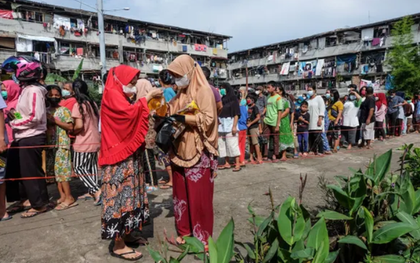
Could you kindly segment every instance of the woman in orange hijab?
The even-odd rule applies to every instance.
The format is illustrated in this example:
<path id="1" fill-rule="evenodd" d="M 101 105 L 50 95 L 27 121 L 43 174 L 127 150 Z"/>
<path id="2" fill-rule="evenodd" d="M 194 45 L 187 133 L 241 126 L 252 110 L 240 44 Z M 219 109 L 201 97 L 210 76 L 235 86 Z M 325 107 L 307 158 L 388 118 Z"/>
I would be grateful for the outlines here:
<path id="1" fill-rule="evenodd" d="M 175 221 L 178 234 L 177 243 L 184 243 L 183 236 L 194 236 L 207 245 L 208 239 L 212 234 L 213 228 L 213 202 L 214 180 L 217 170 L 217 158 L 218 154 L 217 147 L 218 136 L 217 113 L 216 104 L 213 93 L 199 65 L 188 55 L 180 55 L 169 65 L 168 70 L 173 76 L 179 93 L 169 103 L 169 110 L 171 115 L 176 114 L 194 100 L 199 109 L 194 115 L 177 116 L 177 120 L 184 123 L 186 127 L 183 133 L 174 141 L 174 145 L 169 154 L 172 162 L 173 178 L 173 196 Z"/>
<path id="2" fill-rule="evenodd" d="M 163 95 L 160 90 L 151 91 L 144 97 L 133 104 L 130 103 L 130 97 L 137 92 L 136 85 L 140 71 L 129 66 L 121 65 L 109 71 L 102 102 L 101 113 L 101 146 L 99 163 L 102 167 L 102 193 L 103 197 L 102 216 L 102 239 L 112 239 L 114 243 L 113 248 L 110 252 L 112 256 L 128 260 L 137 260 L 143 257 L 141 253 L 127 247 L 124 240 L 131 231 L 137 229 L 141 230 L 145 217 L 145 201 L 146 197 L 142 161 L 142 155 L 144 151 L 144 142 L 148 127 L 148 120 L 149 110 L 146 103 L 154 97 Z"/>

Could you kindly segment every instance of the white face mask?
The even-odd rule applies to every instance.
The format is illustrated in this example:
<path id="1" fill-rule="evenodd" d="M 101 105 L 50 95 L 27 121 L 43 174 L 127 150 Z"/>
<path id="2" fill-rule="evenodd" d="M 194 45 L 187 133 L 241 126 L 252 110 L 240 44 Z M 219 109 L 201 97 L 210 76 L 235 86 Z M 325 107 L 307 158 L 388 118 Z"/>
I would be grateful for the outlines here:
<path id="1" fill-rule="evenodd" d="M 122 83 L 116 76 L 114 76 L 117 81 L 122 85 L 123 92 L 127 94 L 135 94 L 137 93 L 137 89 L 134 85 L 133 86 L 130 82 L 127 86 L 123 84 Z"/>
<path id="2" fill-rule="evenodd" d="M 187 87 L 190 83 L 190 81 L 187 76 L 187 75 L 186 73 L 183 77 L 179 78 L 175 78 L 175 83 L 179 88 L 183 88 Z"/>
<path id="3" fill-rule="evenodd" d="M 126 85 L 121 86 L 123 87 L 123 92 L 127 94 L 135 94 L 137 92 L 137 88 L 131 84 L 128 85 L 130 86 L 124 86 Z"/>

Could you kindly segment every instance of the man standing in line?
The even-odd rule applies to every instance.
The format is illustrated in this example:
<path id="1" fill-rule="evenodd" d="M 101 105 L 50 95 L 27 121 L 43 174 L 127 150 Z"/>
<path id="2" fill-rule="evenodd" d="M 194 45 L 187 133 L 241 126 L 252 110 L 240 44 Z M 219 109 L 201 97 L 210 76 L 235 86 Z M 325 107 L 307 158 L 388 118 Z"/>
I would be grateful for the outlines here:
<path id="1" fill-rule="evenodd" d="M 309 108 L 310 119 L 309 126 L 309 134 L 310 154 L 316 154 L 322 157 L 324 154 L 324 148 L 323 144 L 322 135 L 324 127 L 325 107 L 325 103 L 322 97 L 317 95 L 316 91 L 317 91 L 315 86 L 309 86 L 307 93 Z"/>
<path id="2" fill-rule="evenodd" d="M 268 153 L 270 149 L 274 151 L 272 155 L 272 161 L 277 163 L 277 156 L 279 153 L 280 126 L 281 116 L 282 115 L 278 112 L 282 110 L 281 99 L 280 95 L 277 94 L 276 90 L 278 86 L 277 82 L 271 81 L 268 85 L 267 89 L 270 94 L 270 96 L 267 101 L 266 114 L 265 119 L 264 117 L 264 122 L 267 126 L 263 133 L 266 138 L 269 138 L 269 146 L 266 152 L 268 158 L 270 153 Z"/>
<path id="3" fill-rule="evenodd" d="M 374 134 L 375 114 L 375 98 L 373 95 L 373 88 L 371 87 L 367 87 L 366 92 L 366 98 L 364 102 L 362 103 L 361 108 L 360 120 L 362 124 L 363 138 L 362 147 L 364 147 L 364 142 L 366 142 L 366 149 L 370 149 L 371 140 L 375 139 L 374 138 Z"/>

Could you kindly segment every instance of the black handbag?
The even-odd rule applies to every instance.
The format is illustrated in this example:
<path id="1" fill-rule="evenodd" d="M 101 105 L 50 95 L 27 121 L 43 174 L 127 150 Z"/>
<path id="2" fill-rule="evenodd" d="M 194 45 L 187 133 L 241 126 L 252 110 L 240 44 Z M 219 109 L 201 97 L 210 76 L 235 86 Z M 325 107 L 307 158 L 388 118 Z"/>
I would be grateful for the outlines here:
<path id="1" fill-rule="evenodd" d="M 157 133 L 155 141 L 156 145 L 165 153 L 168 153 L 172 145 L 172 139 L 173 141 L 172 135 L 174 134 L 175 130 L 173 126 L 174 124 L 174 119 L 170 117 L 163 117 L 165 118 L 159 117 L 155 117 L 158 121 L 156 122 L 155 129 Z"/>

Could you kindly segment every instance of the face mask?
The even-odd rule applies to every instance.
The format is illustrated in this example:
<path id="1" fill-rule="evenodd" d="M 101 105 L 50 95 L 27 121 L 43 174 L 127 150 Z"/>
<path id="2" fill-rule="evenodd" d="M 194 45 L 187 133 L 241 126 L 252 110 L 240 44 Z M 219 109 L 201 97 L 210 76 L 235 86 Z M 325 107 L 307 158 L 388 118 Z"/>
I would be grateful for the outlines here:
<path id="1" fill-rule="evenodd" d="M 246 100 L 244 99 L 242 99 L 240 103 L 241 106 L 246 106 Z"/>
<path id="2" fill-rule="evenodd" d="M 409 100 L 408 99 L 407 103 L 411 103 L 413 101 Z"/>
<path id="3" fill-rule="evenodd" d="M 353 101 L 356 100 L 356 96 L 354 95 L 350 95 L 349 98 L 349 100 Z"/>
<path id="4" fill-rule="evenodd" d="M 375 101 L 379 101 L 379 98 L 377 97 L 375 97 Z"/>
<path id="5" fill-rule="evenodd" d="M 362 90 L 361 93 L 361 95 L 365 96 L 366 94 L 366 90 Z"/>
<path id="6" fill-rule="evenodd" d="M 253 105 L 252 100 L 248 99 L 247 102 L 248 105 L 252 105 L 252 103 Z"/>
<path id="7" fill-rule="evenodd" d="M 262 91 L 256 91 L 256 93 L 258 96 L 261 92 Z"/>
<path id="8" fill-rule="evenodd" d="M 8 99 L 7 98 L 7 91 L 1 91 L 1 94 L 4 100 Z"/>
<path id="9" fill-rule="evenodd" d="M 129 94 L 135 94 L 137 92 L 137 88 L 131 84 L 128 85 L 130 86 L 126 86 L 124 85 L 122 86 L 123 90 L 124 93 Z"/>
<path id="10" fill-rule="evenodd" d="M 314 95 L 314 91 L 308 91 L 307 95 L 308 97 L 309 98 L 310 98 Z"/>
<path id="11" fill-rule="evenodd" d="M 52 107 L 57 107 L 59 104 L 61 100 L 61 98 L 48 98 L 48 102 L 50 103 Z"/>
<path id="12" fill-rule="evenodd" d="M 226 94 L 226 89 L 220 89 L 220 94 L 221 96 L 225 96 Z"/>
<path id="13" fill-rule="evenodd" d="M 186 73 L 183 77 L 179 78 L 175 78 L 175 83 L 179 88 L 183 88 L 187 87 L 190 83 L 190 81 L 187 76 L 187 75 Z"/>
<path id="14" fill-rule="evenodd" d="M 63 89 L 62 92 L 61 91 L 63 97 L 67 97 L 71 96 L 71 95 L 70 91 L 66 90 Z"/>
<path id="15" fill-rule="evenodd" d="M 325 95 L 327 99 L 330 99 L 331 97 L 332 96 L 328 93 Z"/>

